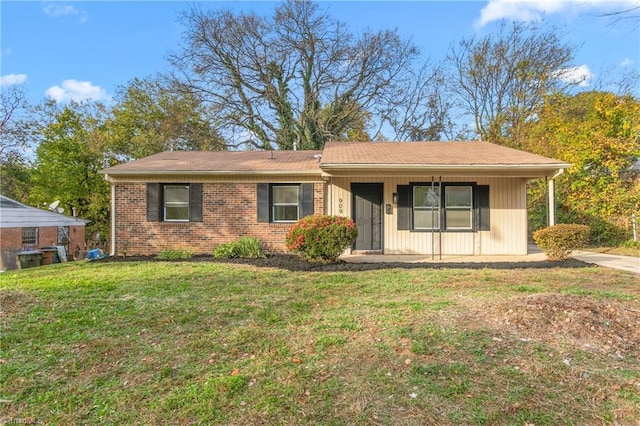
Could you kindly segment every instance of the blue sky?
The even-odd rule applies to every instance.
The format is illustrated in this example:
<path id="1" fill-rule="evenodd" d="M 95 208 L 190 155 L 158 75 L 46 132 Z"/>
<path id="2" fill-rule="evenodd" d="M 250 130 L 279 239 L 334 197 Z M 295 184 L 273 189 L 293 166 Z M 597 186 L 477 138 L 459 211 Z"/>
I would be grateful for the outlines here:
<path id="1" fill-rule="evenodd" d="M 0 4 L 1 24 L 0 67 L 0 86 L 23 83 L 30 101 L 37 103 L 48 97 L 60 102 L 75 100 L 98 100 L 110 102 L 118 87 L 137 77 L 141 78 L 170 69 L 166 59 L 167 53 L 179 48 L 182 28 L 178 21 L 180 13 L 192 3 L 175 1 L 91 1 L 79 2 L 11 1 L 2 0 Z M 585 88 L 596 87 L 598 83 L 622 72 L 640 68 L 640 25 L 638 21 L 625 20 L 613 25 L 611 19 L 599 15 L 640 5 L 640 0 L 607 1 L 603 0 L 539 0 L 531 2 L 514 0 L 494 0 L 489 1 L 422 1 L 402 2 L 380 1 L 322 1 L 321 6 L 328 9 L 332 16 L 348 24 L 356 32 L 366 29 L 397 28 L 402 35 L 413 39 L 425 56 L 437 61 L 443 59 L 452 43 L 475 34 L 480 36 L 494 30 L 499 18 L 524 21 L 544 19 L 566 33 L 563 40 L 578 46 L 573 72 L 587 76 Z M 227 7 L 267 14 L 272 12 L 275 2 L 229 2 L 201 1 L 202 8 Z"/>

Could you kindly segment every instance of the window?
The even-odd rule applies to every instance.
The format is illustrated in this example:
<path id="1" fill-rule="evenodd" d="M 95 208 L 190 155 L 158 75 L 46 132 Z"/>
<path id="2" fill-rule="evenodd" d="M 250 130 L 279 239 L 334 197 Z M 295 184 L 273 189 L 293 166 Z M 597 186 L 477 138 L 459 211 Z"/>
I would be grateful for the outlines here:
<path id="1" fill-rule="evenodd" d="M 472 186 L 446 186 L 444 192 L 445 196 L 444 211 L 446 229 L 453 230 L 473 230 L 473 209 Z"/>
<path id="2" fill-rule="evenodd" d="M 401 185 L 397 187 L 398 195 L 398 230 L 431 231 L 468 231 L 489 230 L 489 213 L 489 186 L 466 183 L 415 183 L 408 185 Z"/>
<path id="3" fill-rule="evenodd" d="M 38 246 L 38 228 L 32 227 L 26 227 L 22 229 L 22 246 Z"/>
<path id="4" fill-rule="evenodd" d="M 297 221 L 299 218 L 299 186 L 272 186 L 272 210 L 273 208 L 272 217 L 274 222 L 288 222 Z"/>
<path id="5" fill-rule="evenodd" d="M 147 220 L 157 222 L 198 222 L 202 221 L 202 184 L 190 183 L 192 184 L 178 183 L 165 184 L 155 183 L 151 183 L 147 185 Z"/>
<path id="6" fill-rule="evenodd" d="M 296 184 L 291 183 L 263 184 L 257 184 L 257 222 L 287 223 L 292 223 L 314 212 L 314 187 L 312 183 Z"/>
<path id="7" fill-rule="evenodd" d="M 189 221 L 189 185 L 164 185 L 163 205 L 164 221 Z"/>
<path id="8" fill-rule="evenodd" d="M 439 229 L 440 225 L 439 211 L 440 205 L 440 186 L 413 186 L 413 193 L 414 227 L 414 229 Z"/>

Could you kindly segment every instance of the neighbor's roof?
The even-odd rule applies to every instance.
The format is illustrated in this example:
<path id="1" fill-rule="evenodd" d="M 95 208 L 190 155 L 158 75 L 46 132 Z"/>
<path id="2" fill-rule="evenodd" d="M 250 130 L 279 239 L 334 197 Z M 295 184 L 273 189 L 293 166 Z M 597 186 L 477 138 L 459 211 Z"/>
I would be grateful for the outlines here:
<path id="1" fill-rule="evenodd" d="M 318 167 L 319 157 L 322 151 L 306 150 L 308 151 L 208 151 L 204 152 L 194 151 L 171 151 L 161 153 L 106 169 L 100 172 L 109 175 L 125 175 L 166 174 L 253 174 L 276 174 L 280 175 L 293 174 L 313 174 L 317 175 L 321 172 Z"/>
<path id="2" fill-rule="evenodd" d="M 465 142 L 380 142 L 366 143 L 344 142 L 330 142 L 325 145 L 321 165 L 323 170 L 351 168 L 374 168 L 378 169 L 393 168 L 422 168 L 426 167 L 447 168 L 467 168 L 471 166 L 478 169 L 487 168 L 534 167 L 567 168 L 569 164 L 550 158 L 486 142 L 475 141 Z"/>
<path id="3" fill-rule="evenodd" d="M 86 220 L 28 206 L 18 202 L 5 196 L 0 195 L 0 228 L 44 227 L 63 226 L 85 226 L 88 222 Z"/>

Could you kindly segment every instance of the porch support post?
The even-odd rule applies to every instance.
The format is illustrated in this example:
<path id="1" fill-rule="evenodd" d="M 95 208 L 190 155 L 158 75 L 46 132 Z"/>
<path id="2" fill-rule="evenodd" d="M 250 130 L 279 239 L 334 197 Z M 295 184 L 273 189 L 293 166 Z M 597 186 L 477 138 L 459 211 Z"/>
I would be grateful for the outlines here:
<path id="1" fill-rule="evenodd" d="M 555 211 L 556 213 L 555 192 L 555 179 L 561 175 L 564 171 L 564 169 L 559 169 L 548 181 L 548 210 L 549 208 L 548 215 L 548 226 L 553 226 L 556 224 Z"/>

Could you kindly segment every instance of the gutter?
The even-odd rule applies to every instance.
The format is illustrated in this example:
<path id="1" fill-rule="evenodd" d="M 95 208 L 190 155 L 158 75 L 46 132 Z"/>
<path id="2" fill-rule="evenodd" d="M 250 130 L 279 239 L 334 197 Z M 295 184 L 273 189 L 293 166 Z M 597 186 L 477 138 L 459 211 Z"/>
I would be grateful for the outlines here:
<path id="1" fill-rule="evenodd" d="M 143 176 L 179 176 L 183 175 L 194 176 L 297 176 L 304 175 L 321 177 L 321 172 L 318 168 L 314 170 L 284 170 L 280 171 L 276 170 L 263 171 L 265 170 L 255 171 L 204 171 L 182 170 L 137 170 L 115 171 L 105 172 L 104 170 L 97 173 L 104 174 L 106 179 L 110 181 L 110 177 Z"/>
<path id="2" fill-rule="evenodd" d="M 560 168 L 562 169 L 557 170 L 555 174 L 552 176 L 551 176 L 550 180 L 554 180 L 564 173 L 565 169 L 564 168 Z"/>
<path id="3" fill-rule="evenodd" d="M 111 198 L 111 219 L 110 223 L 111 227 L 111 233 L 110 255 L 112 257 L 116 255 L 116 213 L 115 190 L 115 185 L 111 184 L 110 186 Z M 105 180 L 109 181 L 109 175 L 105 173 Z"/>
<path id="4" fill-rule="evenodd" d="M 556 170 L 570 167 L 570 164 L 562 163 L 538 164 L 539 165 L 525 164 L 465 164 L 461 165 L 445 164 L 435 164 L 431 165 L 415 164 L 346 164 L 329 163 L 320 165 L 321 169 L 328 171 L 334 170 L 338 171 L 363 170 L 444 170 L 499 170 L 531 170 L 552 169 Z"/>

